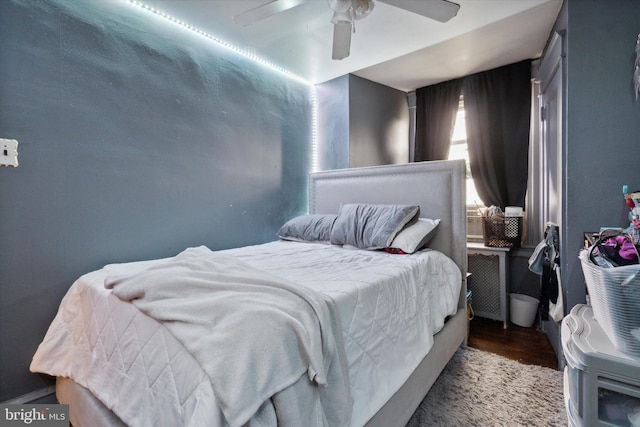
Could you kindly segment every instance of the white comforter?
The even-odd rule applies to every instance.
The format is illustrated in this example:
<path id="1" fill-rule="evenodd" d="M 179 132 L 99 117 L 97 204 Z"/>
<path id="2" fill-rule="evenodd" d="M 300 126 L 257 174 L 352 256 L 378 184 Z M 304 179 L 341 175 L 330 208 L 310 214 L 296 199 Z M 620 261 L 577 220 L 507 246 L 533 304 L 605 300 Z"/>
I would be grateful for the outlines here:
<path id="1" fill-rule="evenodd" d="M 300 408 L 298 413 L 275 408 L 283 425 L 330 426 L 348 426 L 351 414 L 346 357 L 344 357 L 341 328 L 332 300 L 308 289 L 249 266 L 234 257 L 202 247 L 188 249 L 171 259 L 138 273 L 107 276 L 104 285 L 123 301 L 131 302 L 144 313 L 162 323 L 188 350 L 209 377 L 220 408 L 231 425 L 240 426 L 249 421 L 266 400 L 298 382 L 305 372 L 313 395 L 318 387 L 329 388 L 319 395 L 323 416 L 315 423 L 308 419 L 306 408 Z M 284 421 L 282 414 L 290 415 L 290 419 Z"/>
<path id="2" fill-rule="evenodd" d="M 354 403 L 351 426 L 362 426 L 403 383 L 432 346 L 434 333 L 442 327 L 446 316 L 455 314 L 462 274 L 452 261 L 437 251 L 425 251 L 412 255 L 392 255 L 381 252 L 353 250 L 328 245 L 277 241 L 262 245 L 223 251 L 252 266 L 322 293 L 334 301 L 339 311 L 349 367 L 349 382 Z M 102 402 L 130 425 L 215 426 L 227 425 L 207 375 L 200 365 L 163 325 L 140 312 L 135 306 L 121 301 L 103 286 L 105 278 L 114 274 L 133 274 L 163 262 L 159 260 L 109 266 L 81 277 L 71 288 L 32 362 L 32 371 L 73 378 L 76 382 L 92 391 Z"/>

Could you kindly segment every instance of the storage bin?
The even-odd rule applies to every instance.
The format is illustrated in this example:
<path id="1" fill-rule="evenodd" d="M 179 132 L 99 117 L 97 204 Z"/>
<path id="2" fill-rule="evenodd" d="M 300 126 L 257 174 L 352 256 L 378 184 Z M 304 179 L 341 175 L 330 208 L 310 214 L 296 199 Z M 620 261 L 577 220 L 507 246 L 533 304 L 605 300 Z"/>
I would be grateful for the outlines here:
<path id="1" fill-rule="evenodd" d="M 594 317 L 592 307 L 579 304 L 574 306 L 568 316 L 563 319 L 561 327 L 561 337 L 563 353 L 566 363 L 564 370 L 564 397 L 570 426 L 593 427 L 630 426 L 629 417 L 640 405 L 640 360 L 616 350 Z"/>
<path id="2" fill-rule="evenodd" d="M 640 358 L 640 265 L 634 265 L 606 268 L 601 267 L 593 263 L 589 258 L 589 250 L 582 250 L 579 255 L 593 311 L 595 318 L 616 349 L 622 352 Z"/>
<path id="3" fill-rule="evenodd" d="M 494 219 L 486 217 L 483 217 L 482 225 L 483 231 L 484 245 L 491 247 L 521 247 L 521 240 L 523 224 L 523 217 L 506 217 L 503 219 Z"/>

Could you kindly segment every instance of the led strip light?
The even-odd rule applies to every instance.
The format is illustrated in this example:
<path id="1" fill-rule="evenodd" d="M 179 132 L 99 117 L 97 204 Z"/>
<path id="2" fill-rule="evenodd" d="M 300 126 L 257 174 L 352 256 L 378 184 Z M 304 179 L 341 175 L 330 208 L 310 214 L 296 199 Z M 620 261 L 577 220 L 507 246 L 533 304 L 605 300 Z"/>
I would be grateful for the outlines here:
<path id="1" fill-rule="evenodd" d="M 318 136 L 318 109 L 317 92 L 315 86 L 310 86 L 310 95 L 312 107 L 312 122 L 311 137 L 312 141 L 311 164 L 311 172 L 315 172 L 319 171 Z"/>
<path id="2" fill-rule="evenodd" d="M 136 0 L 129 0 L 129 2 L 143 9 L 196 33 L 207 38 L 224 47 L 255 62 L 286 75 L 288 77 L 308 85 L 312 85 L 312 83 L 301 77 L 254 54 L 244 49 L 239 48 L 217 37 L 199 29 L 185 22 Z"/>
<path id="3" fill-rule="evenodd" d="M 311 171 L 314 172 L 319 169 L 318 160 L 318 106 L 315 85 L 307 80 L 267 60 L 244 49 L 239 48 L 219 38 L 161 11 L 136 0 L 129 0 L 130 3 L 134 5 L 202 36 L 238 54 L 272 70 L 276 71 L 283 74 L 289 78 L 309 86 L 311 103 L 312 115 L 311 144 L 312 142 L 311 159 Z"/>

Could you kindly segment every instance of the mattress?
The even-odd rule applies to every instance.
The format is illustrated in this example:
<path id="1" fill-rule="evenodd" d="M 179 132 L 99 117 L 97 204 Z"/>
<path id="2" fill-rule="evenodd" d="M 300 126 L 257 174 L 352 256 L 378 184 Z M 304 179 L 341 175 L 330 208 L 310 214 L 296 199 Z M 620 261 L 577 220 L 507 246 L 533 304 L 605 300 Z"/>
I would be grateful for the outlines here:
<path id="1" fill-rule="evenodd" d="M 332 245 L 278 241 L 265 244 L 221 251 L 257 268 L 332 297 L 338 308 L 349 367 L 349 382 L 354 403 L 351 426 L 361 426 L 375 414 L 406 380 L 432 346 L 434 334 L 441 329 L 447 316 L 456 312 L 462 277 L 459 269 L 452 260 L 436 250 L 425 250 L 412 255 L 394 255 L 379 251 L 367 251 Z M 222 426 L 226 425 L 206 375 L 195 360 L 162 324 L 143 314 L 131 304 L 122 302 L 103 287 L 104 279 L 111 274 L 126 274 L 143 270 L 163 260 L 113 264 L 80 277 L 72 286 L 62 302 L 58 313 L 33 359 L 31 371 L 69 378 L 89 390 L 128 425 L 147 425 Z"/>

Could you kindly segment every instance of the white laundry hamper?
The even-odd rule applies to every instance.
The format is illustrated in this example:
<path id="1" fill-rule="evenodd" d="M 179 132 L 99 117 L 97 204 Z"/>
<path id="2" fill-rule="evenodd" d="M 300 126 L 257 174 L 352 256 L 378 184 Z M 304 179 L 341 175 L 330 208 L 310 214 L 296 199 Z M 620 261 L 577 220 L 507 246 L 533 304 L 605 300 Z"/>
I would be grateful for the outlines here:
<path id="1" fill-rule="evenodd" d="M 579 255 L 595 318 L 616 349 L 626 354 L 636 357 L 640 357 L 640 264 L 608 268 L 599 267 L 590 260 L 589 250 L 582 250 Z"/>

